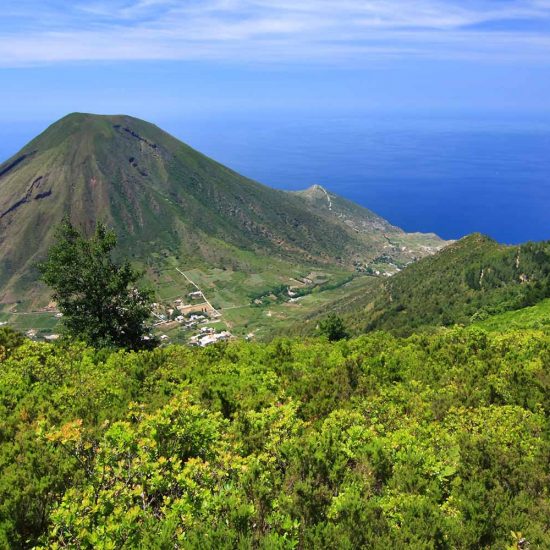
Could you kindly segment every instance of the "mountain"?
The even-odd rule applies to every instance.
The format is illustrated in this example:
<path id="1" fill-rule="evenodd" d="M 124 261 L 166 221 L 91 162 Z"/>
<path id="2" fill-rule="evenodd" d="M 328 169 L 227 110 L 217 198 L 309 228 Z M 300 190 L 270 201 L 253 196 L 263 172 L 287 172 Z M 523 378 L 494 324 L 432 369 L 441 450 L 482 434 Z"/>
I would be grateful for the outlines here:
<path id="1" fill-rule="evenodd" d="M 388 265 L 394 268 L 389 270 L 391 274 L 419 258 L 430 255 L 442 248 L 441 238 L 432 233 L 406 233 L 401 229 L 391 224 L 386 220 L 368 209 L 330 192 L 319 185 L 314 185 L 307 189 L 293 193 L 304 201 L 310 211 L 322 216 L 332 223 L 337 222 L 352 230 L 357 238 L 361 240 L 369 253 L 369 263 L 372 267 L 366 271 L 372 273 L 377 265 L 387 272 Z M 354 264 L 360 269 L 364 267 L 364 262 L 359 261 Z"/>
<path id="2" fill-rule="evenodd" d="M 382 280 L 351 293 L 345 299 L 324 307 L 345 317 L 349 325 L 359 332 L 378 330 L 389 330 L 402 334 L 408 334 L 420 328 L 458 324 L 466 325 L 482 321 L 496 315 L 518 310 L 539 303 L 550 296 L 550 241 L 511 246 L 502 245 L 482 234 L 472 234 L 450 245 L 433 256 L 425 258 L 409 266 L 391 278 Z"/>
<path id="3" fill-rule="evenodd" d="M 408 235 L 369 211 L 316 187 L 302 193 L 293 193 L 272 189 L 244 177 L 208 158 L 150 123 L 127 116 L 105 116 L 75 113 L 56 122 L 0 167 L 0 303 L 8 303 L 31 296 L 41 296 L 44 292 L 37 283 L 36 262 L 41 259 L 52 242 L 55 225 L 67 214 L 76 225 L 90 231 L 99 219 L 113 228 L 119 237 L 119 254 L 142 263 L 152 257 L 175 257 L 187 263 L 249 271 L 258 260 L 336 267 L 346 270 L 368 270 L 370 264 L 384 264 L 391 270 L 429 254 L 444 246 L 445 242 L 434 235 Z"/>
<path id="4" fill-rule="evenodd" d="M 354 203 L 329 192 L 320 185 L 314 185 L 305 190 L 294 192 L 318 212 L 328 216 L 333 217 L 342 221 L 357 232 L 366 233 L 375 233 L 379 232 L 390 233 L 403 233 L 402 230 L 392 225 L 387 221 L 373 212 Z"/>

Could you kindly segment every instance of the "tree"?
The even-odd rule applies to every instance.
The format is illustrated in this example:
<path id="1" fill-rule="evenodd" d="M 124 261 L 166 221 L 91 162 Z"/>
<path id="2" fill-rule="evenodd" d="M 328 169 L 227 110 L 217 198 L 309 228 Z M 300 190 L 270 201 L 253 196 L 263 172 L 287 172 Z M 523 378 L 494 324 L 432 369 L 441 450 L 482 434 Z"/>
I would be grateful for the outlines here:
<path id="1" fill-rule="evenodd" d="M 329 341 L 336 341 L 344 339 L 348 337 L 349 335 L 342 318 L 334 314 L 330 314 L 329 316 L 322 320 L 319 324 L 319 330 L 321 334 L 327 337 Z"/>
<path id="2" fill-rule="evenodd" d="M 111 255 L 117 244 L 116 234 L 98 222 L 94 233 L 89 239 L 82 234 L 65 218 L 57 229 L 55 244 L 49 249 L 46 261 L 39 265 L 43 280 L 53 291 L 52 296 L 63 315 L 63 323 L 67 334 L 96 347 L 114 346 L 130 349 L 140 349 L 153 346 L 154 340 L 146 337 L 150 329 L 147 322 L 151 316 L 150 292 L 137 289 L 136 284 L 141 274 L 134 270 L 127 261 L 120 265 L 114 262 Z"/>
<path id="3" fill-rule="evenodd" d="M 0 361 L 10 355 L 11 351 L 22 344 L 24 341 L 23 335 L 15 331 L 9 327 L 0 327 Z"/>

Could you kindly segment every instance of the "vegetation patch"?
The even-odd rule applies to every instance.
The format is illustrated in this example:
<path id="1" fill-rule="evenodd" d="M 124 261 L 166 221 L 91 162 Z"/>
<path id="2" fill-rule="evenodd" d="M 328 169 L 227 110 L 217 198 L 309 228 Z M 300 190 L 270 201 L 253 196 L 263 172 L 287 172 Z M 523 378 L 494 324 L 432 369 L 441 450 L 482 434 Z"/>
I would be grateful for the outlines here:
<path id="1" fill-rule="evenodd" d="M 549 334 L 534 330 L 491 333 L 475 328 L 448 330 L 404 339 L 381 333 L 341 341 L 280 339 L 268 344 L 233 342 L 196 350 L 180 346 L 137 352 L 96 350 L 80 345 L 27 342 L 0 328 L 0 546 L 9 548 L 42 547 L 116 548 L 161 547 L 210 548 L 511 548 L 520 533 L 534 548 L 549 548 L 549 375 Z"/>

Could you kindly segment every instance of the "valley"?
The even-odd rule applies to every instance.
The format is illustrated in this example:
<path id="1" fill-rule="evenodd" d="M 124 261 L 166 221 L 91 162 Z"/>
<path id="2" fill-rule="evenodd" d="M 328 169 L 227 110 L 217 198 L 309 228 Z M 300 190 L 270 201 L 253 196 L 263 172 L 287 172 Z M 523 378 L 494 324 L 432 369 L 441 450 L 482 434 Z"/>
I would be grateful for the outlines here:
<path id="1" fill-rule="evenodd" d="M 154 318 L 155 335 L 163 338 L 162 343 L 187 343 L 205 327 L 210 327 L 219 332 L 229 331 L 233 337 L 264 340 L 285 332 L 285 327 L 304 322 L 309 324 L 308 317 L 335 301 L 339 301 L 358 290 L 362 291 L 375 285 L 379 278 L 375 276 L 336 270 L 310 272 L 307 267 L 279 266 L 280 272 L 275 264 L 272 270 L 251 274 L 219 268 L 195 268 L 183 272 L 184 265 L 174 263 L 156 271 L 151 280 L 155 291 Z M 12 305 L 0 313 L 0 323 L 4 323 L 34 339 L 43 340 L 59 333 L 61 320 L 55 306 L 34 311 L 20 311 Z M 199 299 L 189 296 L 198 291 L 203 295 Z M 205 318 L 198 320 L 191 319 L 198 314 Z"/>
<path id="2" fill-rule="evenodd" d="M 186 327 L 190 311 L 179 311 L 174 301 L 186 304 L 188 294 L 198 288 L 209 303 L 206 309 L 218 312 L 209 320 L 222 332 L 229 331 L 232 336 L 266 339 L 280 332 L 288 322 L 306 320 L 312 312 L 362 286 L 371 284 L 371 278 L 392 276 L 416 260 L 433 254 L 448 244 L 435 234 L 407 233 L 373 212 L 336 195 L 316 184 L 301 192 L 282 192 L 249 180 L 197 152 L 152 124 L 127 116 L 105 116 L 75 113 L 60 119 L 0 167 L 0 321 L 37 338 L 55 337 L 60 320 L 51 304 L 48 290 L 40 280 L 37 266 L 55 239 L 55 229 L 65 215 L 88 235 L 99 221 L 115 231 L 118 237 L 117 260 L 128 260 L 145 275 L 143 283 L 155 292 L 158 335 L 166 342 L 189 342 L 201 327 Z"/>

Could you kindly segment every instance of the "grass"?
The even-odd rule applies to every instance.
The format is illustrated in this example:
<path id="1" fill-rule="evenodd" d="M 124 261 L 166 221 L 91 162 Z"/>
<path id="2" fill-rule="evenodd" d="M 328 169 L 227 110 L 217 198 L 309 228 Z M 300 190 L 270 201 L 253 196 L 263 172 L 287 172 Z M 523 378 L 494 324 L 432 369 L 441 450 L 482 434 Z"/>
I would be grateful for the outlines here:
<path id="1" fill-rule="evenodd" d="M 353 293 L 364 290 L 371 286 L 376 279 L 366 276 L 358 276 L 351 281 L 329 290 L 319 290 L 302 297 L 296 302 L 281 302 L 235 309 L 223 312 L 227 322 L 232 325 L 232 333 L 243 336 L 249 333 L 253 333 L 256 339 L 264 340 L 275 334 L 287 334 L 298 327 L 311 324 L 315 325 L 318 319 L 324 316 L 324 312 L 330 311 L 333 305 Z"/>
<path id="2" fill-rule="evenodd" d="M 56 328 L 59 323 L 59 319 L 55 317 L 54 313 L 50 312 L 36 312 L 31 313 L 4 313 L 0 314 L 0 322 L 7 322 L 9 326 L 18 331 L 25 332 L 32 329 L 43 334 L 48 334 L 56 331 Z"/>
<path id="3" fill-rule="evenodd" d="M 534 329 L 550 327 L 550 299 L 546 299 L 533 306 L 513 311 L 507 312 L 493 316 L 483 321 L 476 323 L 476 325 L 492 331 L 498 331 L 514 329 Z"/>

